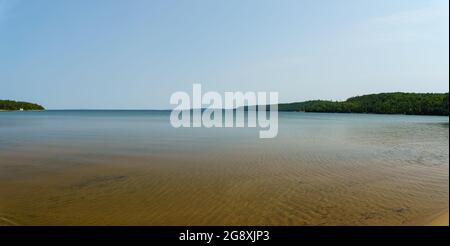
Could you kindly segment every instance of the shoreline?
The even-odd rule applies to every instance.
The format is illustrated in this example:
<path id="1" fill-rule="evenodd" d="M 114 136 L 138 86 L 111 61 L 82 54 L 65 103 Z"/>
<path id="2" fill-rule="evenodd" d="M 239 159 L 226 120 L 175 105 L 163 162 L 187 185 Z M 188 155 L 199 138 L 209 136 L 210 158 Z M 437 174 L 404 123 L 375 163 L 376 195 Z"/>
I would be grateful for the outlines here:
<path id="1" fill-rule="evenodd" d="M 366 113 L 344 112 L 323 112 L 301 111 L 277 110 L 279 111 L 277 112 L 292 113 L 302 113 L 325 114 L 340 114 L 363 115 L 378 115 L 401 116 L 421 116 L 442 117 L 449 117 L 449 115 L 431 114 L 401 114 L 379 113 Z M 169 112 L 173 110 L 169 109 L 55 109 L 33 110 L 6 110 L 0 109 L 0 112 L 24 112 L 51 111 L 165 111 Z M 234 109 L 232 110 L 236 110 L 238 109 Z"/>
<path id="2" fill-rule="evenodd" d="M 19 112 L 34 111 L 45 111 L 45 108 L 44 110 L 6 110 L 0 109 L 0 112 L 18 112 L 19 111 Z"/>

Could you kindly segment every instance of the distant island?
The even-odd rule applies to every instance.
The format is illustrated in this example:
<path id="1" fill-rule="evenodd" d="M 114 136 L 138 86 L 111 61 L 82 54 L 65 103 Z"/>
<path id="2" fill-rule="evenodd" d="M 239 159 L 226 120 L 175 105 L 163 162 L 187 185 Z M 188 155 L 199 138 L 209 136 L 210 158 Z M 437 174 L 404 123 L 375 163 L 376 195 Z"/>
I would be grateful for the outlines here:
<path id="1" fill-rule="evenodd" d="M 44 110 L 45 108 L 43 106 L 33 103 L 19 101 L 7 100 L 0 100 L 0 111 L 5 111 L 24 110 Z"/>

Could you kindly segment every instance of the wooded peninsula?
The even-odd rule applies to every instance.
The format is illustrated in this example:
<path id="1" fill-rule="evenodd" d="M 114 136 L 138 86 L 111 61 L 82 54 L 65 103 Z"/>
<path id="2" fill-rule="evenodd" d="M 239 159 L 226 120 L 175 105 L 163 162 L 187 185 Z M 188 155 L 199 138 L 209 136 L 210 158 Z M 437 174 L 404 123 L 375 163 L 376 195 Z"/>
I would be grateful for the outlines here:
<path id="1" fill-rule="evenodd" d="M 7 100 L 0 100 L 0 111 L 5 111 L 24 110 L 44 110 L 44 107 L 40 105 L 33 103 L 19 101 Z"/>
<path id="2" fill-rule="evenodd" d="M 348 98 L 346 101 L 338 101 L 316 100 L 301 102 L 278 104 L 278 110 L 281 111 L 318 112 L 329 113 L 362 113 L 385 114 L 427 115 L 449 115 L 449 93 L 406 93 L 396 92 L 394 93 L 388 93 L 372 94 Z"/>

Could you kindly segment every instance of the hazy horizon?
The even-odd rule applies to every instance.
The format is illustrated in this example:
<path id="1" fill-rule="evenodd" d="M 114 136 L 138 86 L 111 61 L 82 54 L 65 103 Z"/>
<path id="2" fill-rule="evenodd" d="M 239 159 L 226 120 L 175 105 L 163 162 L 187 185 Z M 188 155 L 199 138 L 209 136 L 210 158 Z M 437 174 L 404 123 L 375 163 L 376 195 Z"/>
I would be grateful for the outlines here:
<path id="1" fill-rule="evenodd" d="M 101 110 L 110 111 L 108 110 L 114 111 L 127 110 L 134 111 L 132 110 L 141 111 L 139 110 L 148 111 L 169 111 L 173 110 L 175 105 L 171 105 L 166 108 L 75 108 L 77 107 L 71 108 L 45 108 L 45 110 L 52 110 L 56 111 L 61 110 L 71 110 L 75 111 L 79 110 L 83 110 L 90 111 L 88 110 L 97 111 L 95 110 L 103 111 Z M 277 104 L 286 104 L 293 103 L 306 102 L 304 101 L 292 101 L 290 102 L 280 102 Z M 306 101 L 310 101 L 319 100 L 334 101 L 339 101 L 337 100 L 327 99 L 322 99 L 316 98 L 318 99 L 311 99 Z M 446 92 L 422 92 L 424 93 L 439 94 L 444 93 L 448 93 L 448 91 Z M 244 106 L 255 106 L 260 105 L 262 104 L 249 105 L 245 104 Z M 206 109 L 208 105 L 203 105 L 205 106 L 199 109 Z M 198 108 L 194 108 L 190 108 L 185 110 L 191 110 L 196 109 Z M 11 99 L 4 99 L 0 98 L 0 100 L 13 100 Z M 403 92 L 391 92 L 394 93 L 405 93 Z M 224 108 L 221 109 L 225 110 L 229 110 L 230 109 Z M 355 95 L 355 97 L 358 96 L 365 96 L 363 95 Z M 417 93 L 415 92 L 405 92 L 408 93 Z M 391 93 L 389 92 L 380 92 L 383 93 Z M 35 103 L 40 104 L 37 102 L 32 102 L 30 103 Z M 343 100 L 339 100 L 340 101 L 345 101 L 345 99 Z M 238 107 L 235 108 L 242 107 L 242 106 L 238 106 Z M 419 93 L 423 93 L 421 92 L 416 92 Z M 372 93 L 375 94 L 379 94 L 377 93 Z M 315 112 L 318 113 L 322 113 L 320 112 Z M 19 101 L 21 100 L 17 100 L 15 101 Z M 41 105 L 44 106 L 46 105 Z"/>
<path id="2" fill-rule="evenodd" d="M 44 0 L 40 1 L 0 0 L 0 99 L 27 101 L 38 103 L 49 109 L 170 109 L 169 98 L 172 93 L 178 91 L 191 92 L 193 83 L 201 83 L 204 91 L 279 91 L 279 102 L 284 103 L 319 99 L 340 101 L 354 96 L 387 92 L 443 93 L 449 91 L 449 2 L 445 0 L 410 0 L 388 1 L 353 0 L 339 1 L 204 1 L 200 0 L 186 1 L 103 1 L 66 1 Z"/>

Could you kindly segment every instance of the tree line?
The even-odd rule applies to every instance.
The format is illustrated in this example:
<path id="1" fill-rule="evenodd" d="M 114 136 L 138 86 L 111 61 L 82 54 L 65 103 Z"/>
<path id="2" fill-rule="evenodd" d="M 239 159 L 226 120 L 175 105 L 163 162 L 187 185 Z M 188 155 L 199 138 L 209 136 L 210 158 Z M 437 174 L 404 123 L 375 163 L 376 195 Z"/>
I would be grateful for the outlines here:
<path id="1" fill-rule="evenodd" d="M 301 102 L 281 104 L 278 105 L 278 111 L 284 111 L 320 112 L 337 113 L 364 113 L 387 114 L 425 115 L 449 115 L 449 93 L 405 93 L 397 92 L 395 93 L 386 93 L 374 94 L 352 97 L 344 101 L 338 101 L 316 100 Z"/>
<path id="2" fill-rule="evenodd" d="M 5 110 L 9 111 L 12 110 L 45 110 L 43 109 L 45 108 L 40 105 L 33 103 L 19 101 L 7 100 L 0 100 L 0 110 Z"/>

